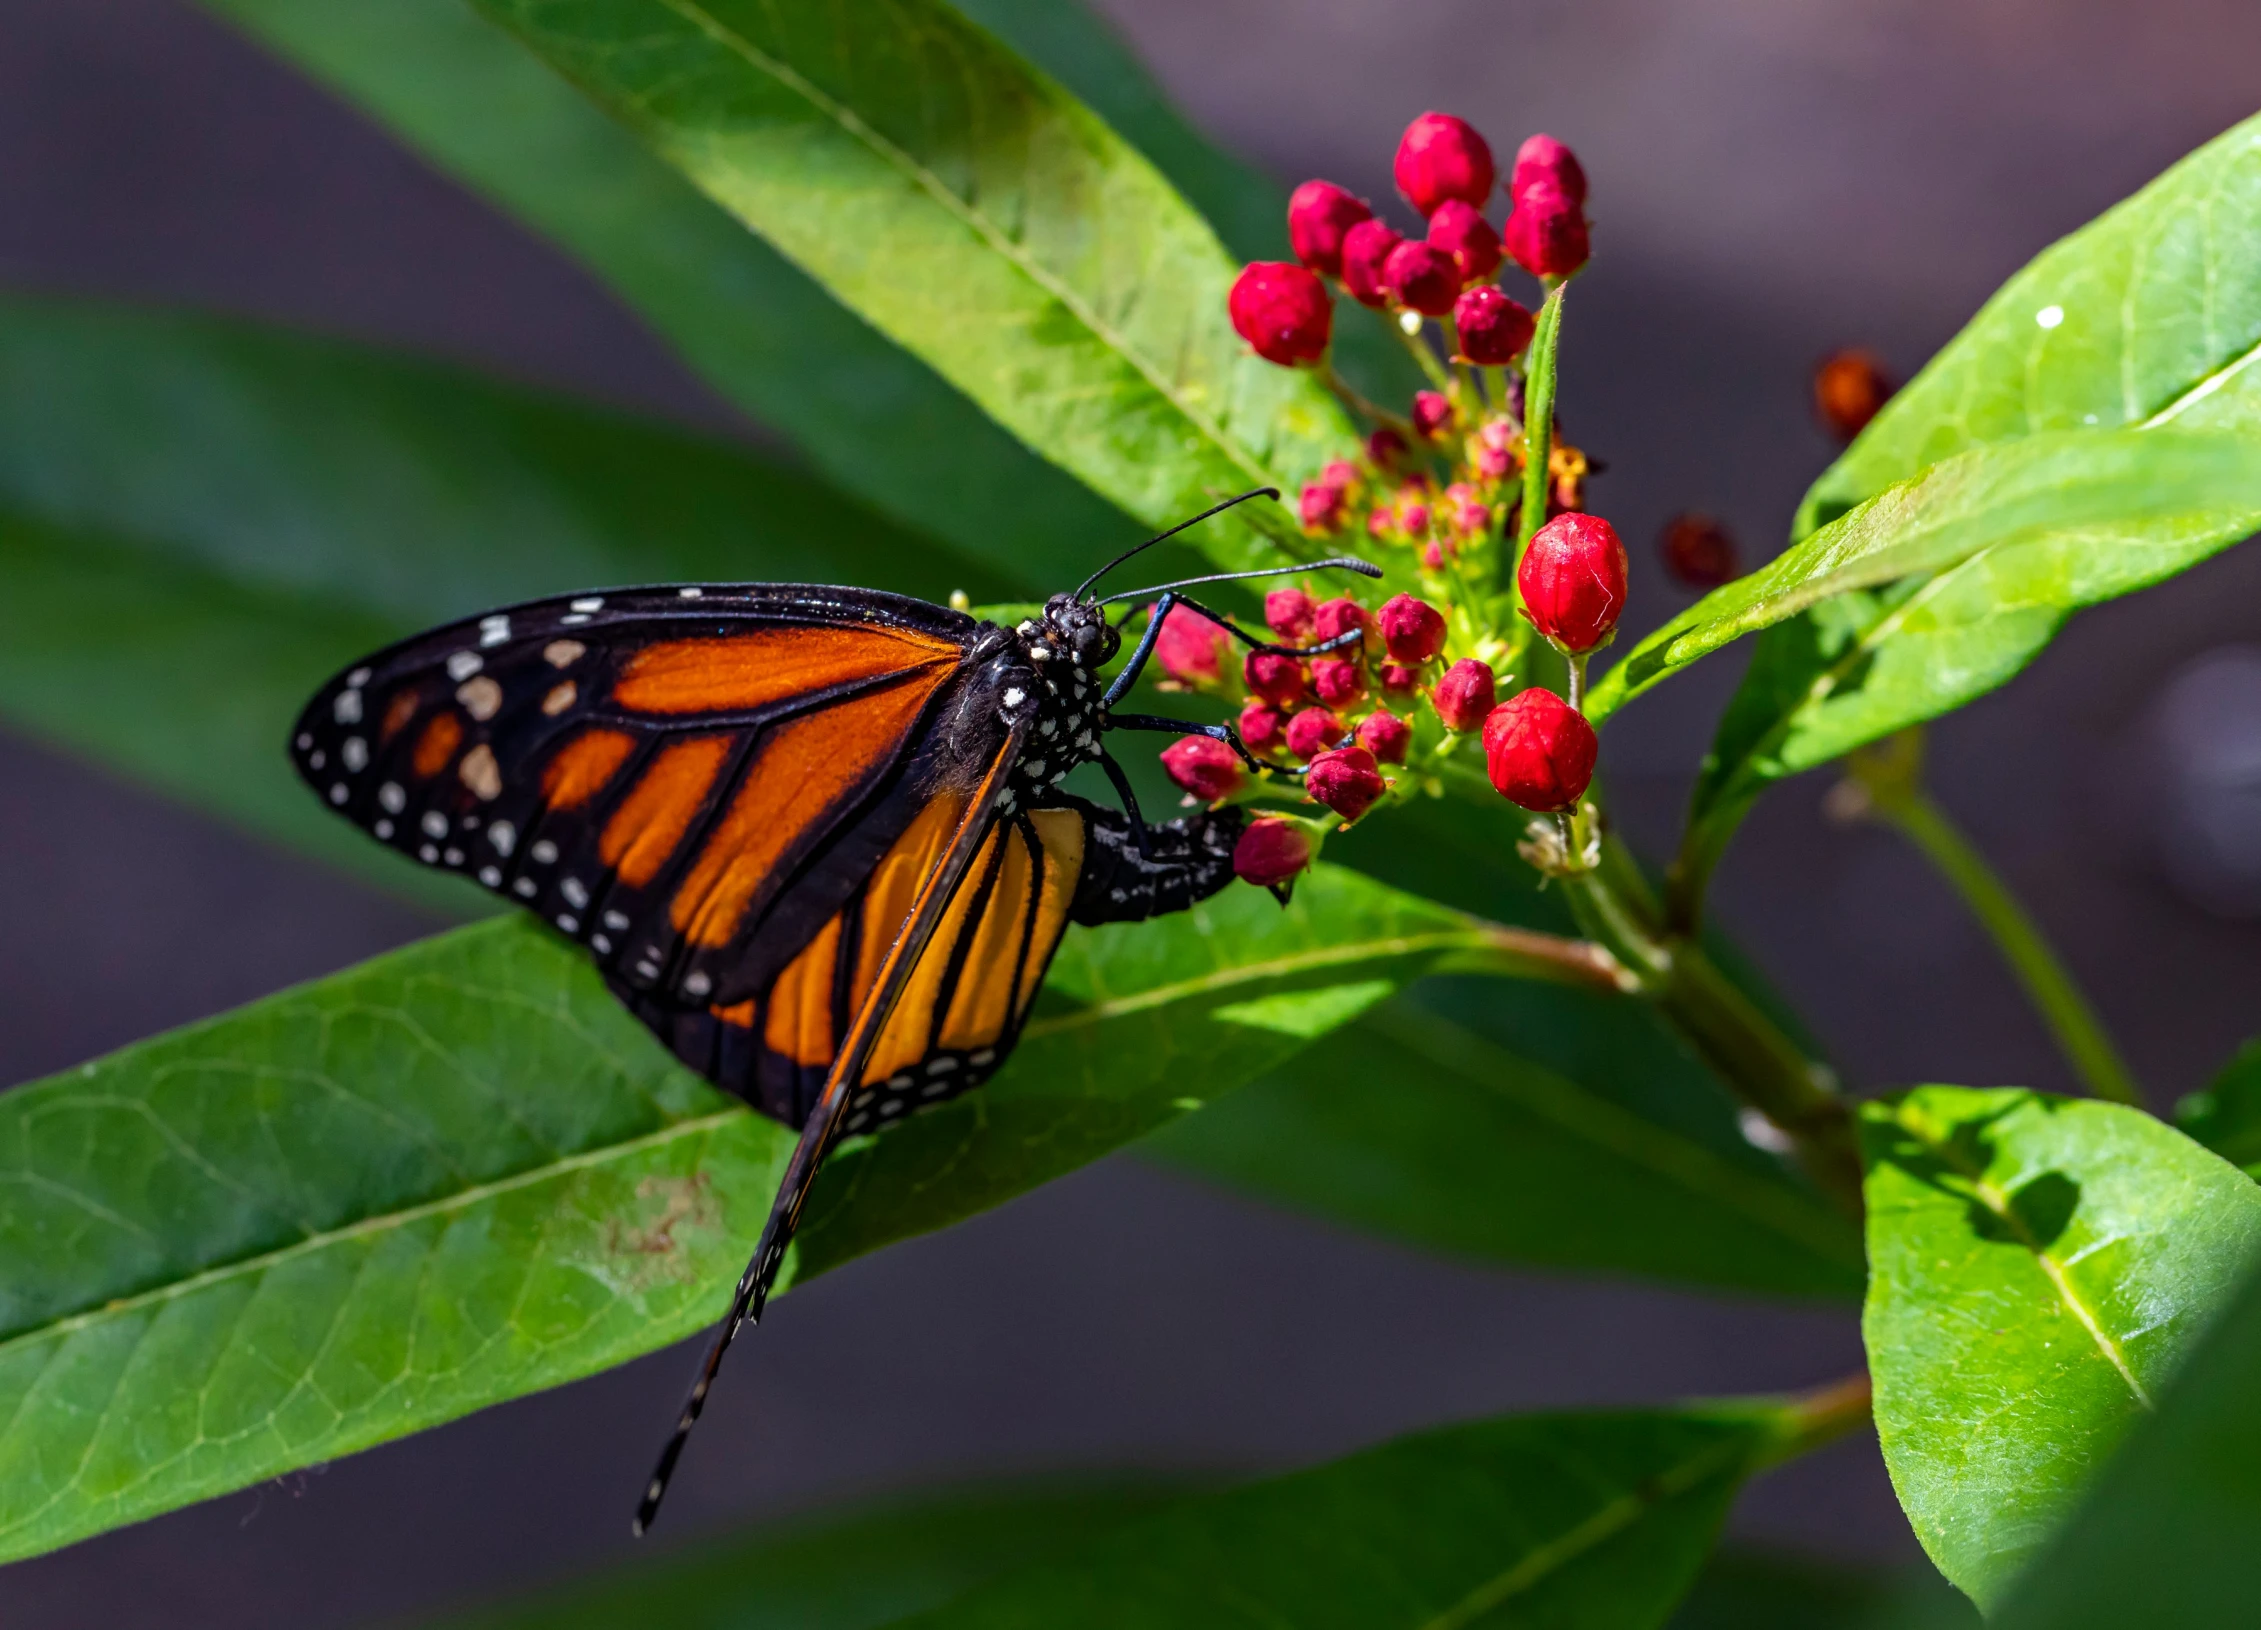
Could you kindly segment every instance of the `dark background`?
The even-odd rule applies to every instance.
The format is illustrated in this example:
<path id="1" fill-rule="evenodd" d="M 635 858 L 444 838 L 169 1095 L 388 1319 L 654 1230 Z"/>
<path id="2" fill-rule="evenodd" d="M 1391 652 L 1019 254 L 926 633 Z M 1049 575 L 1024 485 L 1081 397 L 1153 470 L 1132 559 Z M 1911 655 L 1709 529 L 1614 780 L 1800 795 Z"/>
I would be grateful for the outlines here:
<path id="1" fill-rule="evenodd" d="M 1597 266 L 1579 285 L 1564 346 L 1564 414 L 1577 440 L 1612 464 L 1592 498 L 1644 552 L 1665 514 L 1695 505 L 1727 516 L 1755 559 L 1776 548 L 1797 495 L 1832 449 L 1807 416 L 1806 373 L 1834 345 L 1865 342 L 1911 370 L 2019 263 L 2261 103 L 2261 14 L 2246 0 L 1646 0 L 1306 0 L 1110 0 L 1108 10 L 1201 125 L 1287 182 L 1320 173 L 1380 197 L 1397 131 L 1427 105 L 1473 117 L 1503 150 L 1537 127 L 1574 142 L 1594 180 Z M 1107 1466 L 1234 1471 L 1308 1463 L 1416 1425 L 1502 1409 L 1812 1385 L 1859 1362 L 1852 1316 L 1476 1270 L 1330 1230 L 1118 1157 L 981 1219 L 857 1264 L 790 1297 L 718 1397 L 671 1506 L 668 1540 L 873 1492 L 974 1475 Z M 418 348 L 696 423 L 750 433 L 610 298 L 567 263 L 204 15 L 168 0 L 0 0 L 0 282 L 216 308 Z M 1934 731 L 1935 785 L 2053 932 L 2160 1106 L 2196 1086 L 2257 1021 L 2261 893 L 2261 555 L 2246 550 L 2078 622 L 2020 683 Z M 0 1617 L 9 1627 L 355 1625 L 510 1590 L 628 1553 L 624 1508 L 674 1407 L 690 1354 L 679 1349 L 419 1437 L 0 1571 Z M 0 1081 L 20 1081 L 360 958 L 435 927 L 416 912 L 24 741 L 0 740 Z M 1811 779 L 1762 805 L 1724 871 L 1719 908 L 1862 1088 L 1924 1079 L 2066 1087 L 2068 1077 L 1994 956 L 1941 885 L 1889 834 L 1827 826 Z M 1903 1560 L 1916 1553 L 1866 1441 L 1762 1481 L 1735 1519 L 1744 1536 L 1838 1555 Z M 1634 707 L 1611 735 L 1604 766 L 1635 838 L 1660 850 L 1734 666 L 1725 659 Z M 839 1375 L 896 1377 L 841 1408 L 811 1402 Z M 1636 624 L 1682 603 L 1652 568 L 1637 587 Z"/>

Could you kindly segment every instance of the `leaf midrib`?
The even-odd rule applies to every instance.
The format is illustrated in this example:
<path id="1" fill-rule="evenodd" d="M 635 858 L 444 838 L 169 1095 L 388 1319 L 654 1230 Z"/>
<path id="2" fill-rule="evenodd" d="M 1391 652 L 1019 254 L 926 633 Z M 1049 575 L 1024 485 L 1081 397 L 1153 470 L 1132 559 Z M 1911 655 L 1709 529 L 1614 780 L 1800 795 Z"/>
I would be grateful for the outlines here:
<path id="1" fill-rule="evenodd" d="M 980 237 L 991 249 L 1057 301 L 1250 478 L 1270 484 L 1275 478 L 1213 419 L 1190 403 L 1174 385 L 1073 289 L 1021 250 L 998 224 L 953 192 L 931 169 L 879 133 L 850 108 L 824 92 L 786 64 L 763 52 L 694 0 L 660 0 L 668 7 L 729 51 L 798 96 L 906 178 Z"/>
<path id="2" fill-rule="evenodd" d="M 1974 1195 L 2028 1251 L 2060 1300 L 2087 1332 L 2142 1408 L 2153 1411 L 2155 1403 L 2134 1373 L 2122 1350 L 2074 1287 L 2061 1264 L 2053 1258 L 2016 1213 L 2006 1193 L 1986 1177 L 1982 1168 L 1974 1168 L 1949 1144 L 1938 1142 L 1905 1115 L 1894 1115 L 1894 1121 L 1936 1159 L 1970 1183 Z"/>
<path id="3" fill-rule="evenodd" d="M 240 1258 L 96 1307 L 32 1325 L 0 1339 L 0 1355 L 33 1342 L 71 1334 L 241 1278 L 261 1274 L 289 1261 L 359 1239 L 380 1235 L 437 1216 L 467 1210 L 508 1193 L 666 1146 L 682 1138 L 702 1136 L 751 1116 L 750 1109 L 734 1107 L 676 1122 L 651 1133 L 566 1156 L 427 1201 L 380 1213 L 306 1236 L 290 1244 Z"/>
<path id="4" fill-rule="evenodd" d="M 1686 1460 L 1616 1498 L 1552 1540 L 1529 1551 L 1513 1565 L 1477 1587 L 1448 1609 L 1421 1623 L 1417 1630 L 1462 1630 L 1507 1601 L 1536 1587 L 1552 1574 L 1620 1534 L 1650 1512 L 1748 1458 L 1752 1445 L 1742 1438 L 1732 1438 Z"/>
<path id="5" fill-rule="evenodd" d="M 1245 963 L 1194 978 L 1092 1003 L 1063 1013 L 1033 1018 L 1022 1030 L 1023 1041 L 1060 1033 L 1153 1008 L 1292 975 L 1384 957 L 1408 957 L 1430 951 L 1495 949 L 1493 938 L 1482 929 L 1457 929 L 1332 945 L 1259 962 Z"/>

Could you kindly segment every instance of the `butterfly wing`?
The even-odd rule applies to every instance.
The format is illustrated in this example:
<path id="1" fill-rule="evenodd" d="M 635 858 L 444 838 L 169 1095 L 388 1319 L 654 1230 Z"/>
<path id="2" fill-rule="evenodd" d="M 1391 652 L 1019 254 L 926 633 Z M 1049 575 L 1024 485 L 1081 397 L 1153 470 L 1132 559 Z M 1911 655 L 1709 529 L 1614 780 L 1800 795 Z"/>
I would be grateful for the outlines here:
<path id="1" fill-rule="evenodd" d="M 618 989 L 666 1005 L 727 1008 L 764 992 L 942 795 L 965 801 L 963 758 L 985 767 L 1005 733 L 988 715 L 982 741 L 957 740 L 934 726 L 961 680 L 973 619 L 911 599 L 865 591 L 761 585 L 624 591 L 531 603 L 407 640 L 340 675 L 311 702 L 293 735 L 293 762 L 332 807 L 396 849 L 528 907 L 588 950 Z"/>

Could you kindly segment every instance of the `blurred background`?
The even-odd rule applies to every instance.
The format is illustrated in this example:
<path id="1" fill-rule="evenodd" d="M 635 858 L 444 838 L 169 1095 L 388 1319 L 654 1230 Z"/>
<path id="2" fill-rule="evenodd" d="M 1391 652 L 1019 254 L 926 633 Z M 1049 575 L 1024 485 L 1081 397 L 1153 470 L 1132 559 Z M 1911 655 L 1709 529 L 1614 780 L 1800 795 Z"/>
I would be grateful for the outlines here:
<path id="1" fill-rule="evenodd" d="M 1751 564 L 1778 548 L 1798 494 L 1834 451 L 1810 410 L 1809 372 L 1834 347 L 1865 344 L 1906 376 L 2020 263 L 2261 103 L 2261 12 L 2241 0 L 1722 0 L 1698 7 L 1643 0 L 1106 0 L 1103 9 L 1199 126 L 1285 183 L 1320 174 L 1381 199 L 1397 132 L 1427 106 L 1462 113 L 1504 153 L 1537 128 L 1573 143 L 1593 180 L 1596 259 L 1568 308 L 1562 411 L 1571 437 L 1610 466 L 1590 495 L 1636 548 L 1635 630 L 1679 609 L 1651 547 L 1668 514 L 1695 507 L 1727 519 Z M 1124 1154 L 963 1227 L 867 1258 L 789 1298 L 717 1397 L 657 1544 L 879 1493 L 968 1477 L 1110 1467 L 1223 1474 L 1307 1464 L 1416 1426 L 1493 1411 L 1813 1385 L 1859 1363 L 1852 1315 L 1484 1271 L 1407 1252 L 1252 1205 Z M 0 0 L 0 283 L 220 310 L 401 346 L 734 435 L 760 438 L 586 275 L 209 16 L 176 0 Z M 2160 1108 L 2201 1084 L 2261 1013 L 2261 554 L 2247 549 L 2078 621 L 2019 683 L 1933 731 L 1934 786 L 2056 938 Z M 0 1571 L 0 1619 L 11 1627 L 364 1625 L 500 1595 L 628 1554 L 625 1507 L 673 1410 L 691 1354 L 679 1349 L 382 1449 Z M 438 921 L 20 738 L 0 739 L 0 1083 L 26 1080 L 432 931 Z M 1863 1090 L 1926 1079 L 2067 1089 L 2068 1076 L 1984 938 L 1898 838 L 1827 823 L 1813 777 L 1777 791 L 1745 828 L 1721 878 L 1719 912 Z M 1882 1562 L 1917 1558 L 1870 1442 L 1851 1442 L 1758 1483 L 1734 1520 L 1756 1542 Z M 1612 728 L 1603 767 L 1635 843 L 1661 855 L 1736 662 L 1724 657 L 1643 701 Z M 819 1401 L 842 1374 L 861 1376 L 852 1408 Z"/>

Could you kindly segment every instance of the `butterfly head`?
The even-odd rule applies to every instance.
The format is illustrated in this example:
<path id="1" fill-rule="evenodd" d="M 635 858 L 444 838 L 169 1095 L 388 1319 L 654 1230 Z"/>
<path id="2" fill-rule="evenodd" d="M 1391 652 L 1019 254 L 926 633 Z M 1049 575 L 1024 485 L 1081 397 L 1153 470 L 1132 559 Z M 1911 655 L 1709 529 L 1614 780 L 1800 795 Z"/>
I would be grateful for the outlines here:
<path id="1" fill-rule="evenodd" d="M 1071 666 L 1089 675 L 1112 659 L 1120 649 L 1120 636 L 1099 605 L 1068 594 L 1059 594 L 1046 603 L 1040 633 L 1035 637 L 1052 648 L 1048 659 L 1065 658 Z"/>

